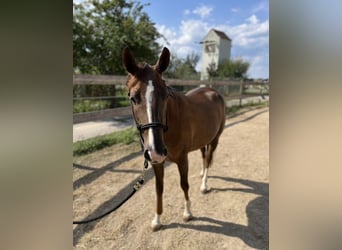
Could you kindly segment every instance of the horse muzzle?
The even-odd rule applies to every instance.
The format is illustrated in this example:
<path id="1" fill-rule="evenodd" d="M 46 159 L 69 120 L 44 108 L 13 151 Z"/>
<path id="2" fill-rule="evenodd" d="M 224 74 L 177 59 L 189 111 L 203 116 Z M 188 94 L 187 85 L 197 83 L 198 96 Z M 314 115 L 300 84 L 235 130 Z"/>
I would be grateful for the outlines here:
<path id="1" fill-rule="evenodd" d="M 167 155 L 167 151 L 165 147 L 163 154 L 160 154 L 155 151 L 156 150 L 147 149 L 145 150 L 144 155 L 145 159 L 149 161 L 153 164 L 157 164 L 162 163 L 165 161 Z"/>

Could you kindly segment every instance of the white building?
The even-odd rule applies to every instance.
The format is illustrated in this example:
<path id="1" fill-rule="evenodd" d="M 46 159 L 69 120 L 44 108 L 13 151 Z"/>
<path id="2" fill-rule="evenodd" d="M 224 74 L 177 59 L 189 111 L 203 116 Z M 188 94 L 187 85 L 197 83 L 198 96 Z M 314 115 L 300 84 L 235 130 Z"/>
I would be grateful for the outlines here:
<path id="1" fill-rule="evenodd" d="M 211 29 L 201 42 L 202 46 L 202 63 L 201 76 L 201 80 L 208 80 L 209 78 L 208 72 L 207 68 L 212 67 L 216 71 L 218 66 L 223 60 L 230 59 L 231 45 L 232 41 L 224 32 L 213 29 Z"/>

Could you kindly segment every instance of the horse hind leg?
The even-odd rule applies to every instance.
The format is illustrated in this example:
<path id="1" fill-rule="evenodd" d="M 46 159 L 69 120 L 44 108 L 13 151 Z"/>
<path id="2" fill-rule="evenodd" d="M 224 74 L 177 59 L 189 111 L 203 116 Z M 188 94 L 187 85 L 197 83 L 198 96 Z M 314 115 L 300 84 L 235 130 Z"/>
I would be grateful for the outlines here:
<path id="1" fill-rule="evenodd" d="M 207 193 L 210 190 L 207 185 L 208 174 L 209 166 L 211 165 L 213 157 L 213 153 L 215 150 L 217 146 L 218 142 L 218 138 L 215 138 L 211 143 L 207 145 L 205 152 L 205 156 L 203 158 L 203 152 L 201 147 L 201 149 L 203 160 L 203 166 L 201 174 L 202 178 L 202 181 L 200 189 L 203 194 Z"/>
<path id="2" fill-rule="evenodd" d="M 200 190 L 203 194 L 207 192 L 208 192 L 207 181 L 208 172 L 209 164 L 208 160 L 209 146 L 210 146 L 209 144 L 202 148 L 201 148 L 203 163 L 202 169 L 201 171 L 202 183 L 200 189 Z"/>
<path id="3" fill-rule="evenodd" d="M 201 177 L 203 177 L 204 173 L 206 166 L 205 168 L 206 164 L 206 158 L 207 146 L 205 146 L 200 149 L 201 150 L 202 160 L 203 161 L 202 168 L 200 174 Z"/>

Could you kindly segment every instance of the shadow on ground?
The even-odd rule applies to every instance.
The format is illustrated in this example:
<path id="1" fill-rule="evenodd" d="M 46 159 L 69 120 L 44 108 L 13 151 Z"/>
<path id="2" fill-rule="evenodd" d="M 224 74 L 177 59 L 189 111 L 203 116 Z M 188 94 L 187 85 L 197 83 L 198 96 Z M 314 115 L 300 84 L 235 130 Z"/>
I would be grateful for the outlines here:
<path id="1" fill-rule="evenodd" d="M 213 218 L 205 217 L 195 217 L 192 221 L 199 222 L 203 222 L 203 224 L 181 223 L 173 223 L 163 226 L 162 230 L 166 230 L 174 228 L 183 228 L 205 232 L 221 234 L 232 237 L 237 237 L 244 241 L 248 246 L 259 249 L 268 249 L 269 236 L 268 235 L 269 221 L 268 216 L 269 214 L 268 183 L 256 182 L 248 180 L 216 176 L 212 176 L 208 178 L 214 178 L 223 180 L 227 182 L 233 182 L 242 184 L 249 187 L 247 188 L 212 188 L 210 192 L 227 192 L 227 191 L 251 193 L 261 195 L 249 202 L 246 208 L 246 213 L 248 220 L 248 224 L 247 226 L 234 223 L 228 221 L 224 221 Z M 209 222 L 212 225 L 208 225 Z"/>

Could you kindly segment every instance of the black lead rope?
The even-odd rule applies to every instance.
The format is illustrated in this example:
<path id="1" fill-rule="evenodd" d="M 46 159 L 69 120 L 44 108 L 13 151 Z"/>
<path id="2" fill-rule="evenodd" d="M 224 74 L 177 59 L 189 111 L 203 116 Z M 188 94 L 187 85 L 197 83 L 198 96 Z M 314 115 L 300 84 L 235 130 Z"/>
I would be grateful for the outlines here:
<path id="1" fill-rule="evenodd" d="M 93 218 L 87 220 L 77 221 L 73 221 L 73 224 L 85 224 L 94 221 L 98 220 L 108 215 L 116 210 L 120 207 L 134 195 L 140 188 L 144 183 L 144 176 L 145 172 L 148 167 L 148 163 L 146 159 L 145 158 L 143 171 L 140 177 L 140 178 L 133 187 L 133 189 L 132 191 L 125 199 L 112 209 L 108 211 L 103 214 Z"/>

